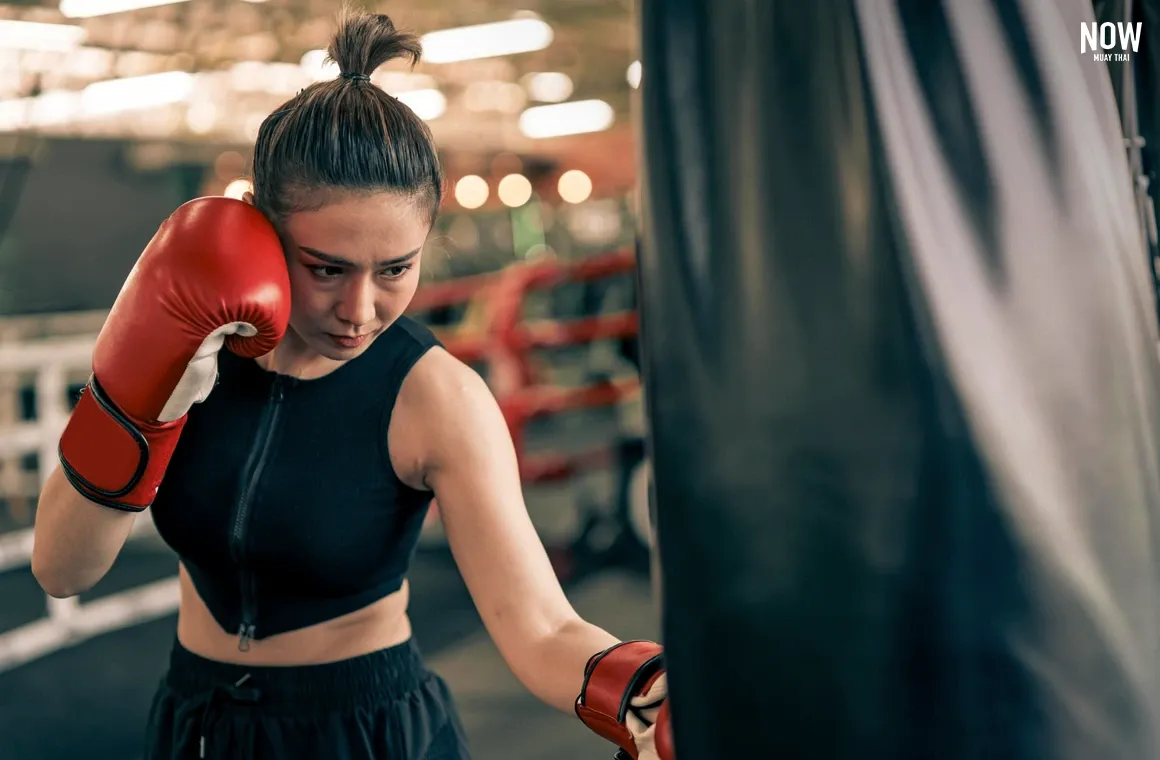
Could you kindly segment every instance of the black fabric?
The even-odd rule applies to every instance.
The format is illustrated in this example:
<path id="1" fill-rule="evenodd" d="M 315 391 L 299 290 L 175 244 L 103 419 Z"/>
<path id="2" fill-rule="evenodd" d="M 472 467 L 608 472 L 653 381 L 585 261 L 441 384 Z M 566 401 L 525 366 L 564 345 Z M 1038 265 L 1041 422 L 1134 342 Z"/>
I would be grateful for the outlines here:
<path id="1" fill-rule="evenodd" d="M 154 697 L 147 727 L 144 760 L 185 760 L 202 757 L 213 760 L 469 760 L 466 737 L 448 687 L 440 677 L 426 669 L 413 641 L 337 663 L 295 667 L 255 667 L 215 662 L 192 653 L 175 641 L 168 671 Z"/>
<path id="2" fill-rule="evenodd" d="M 414 490 L 401 482 L 391 466 L 386 434 L 399 388 L 414 363 L 438 342 L 428 329 L 403 316 L 377 339 L 364 354 L 322 378 L 304 381 L 263 370 L 256 362 L 222 351 L 219 382 L 206 401 L 194 406 L 152 509 L 159 533 L 180 557 L 204 601 L 223 629 L 233 633 L 247 625 L 247 637 L 259 639 L 307 626 L 354 611 L 399 589 L 414 551 L 432 493 Z"/>
<path id="3" fill-rule="evenodd" d="M 1143 243 L 1106 65 L 1079 53 L 1079 24 L 1091 21 L 1090 0 L 642 0 L 642 245 L 639 265 L 643 365 L 655 488 L 665 648 L 676 755 L 681 760 L 746 758 L 870 758 L 888 760 L 1155 760 L 1160 754 L 1160 369 Z"/>

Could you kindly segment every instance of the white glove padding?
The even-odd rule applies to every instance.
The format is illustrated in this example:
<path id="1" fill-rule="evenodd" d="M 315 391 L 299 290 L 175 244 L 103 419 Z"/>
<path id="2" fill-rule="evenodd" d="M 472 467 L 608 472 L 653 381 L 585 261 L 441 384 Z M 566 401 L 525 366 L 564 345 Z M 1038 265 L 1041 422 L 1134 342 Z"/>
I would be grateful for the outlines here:
<path id="1" fill-rule="evenodd" d="M 631 733 L 638 752 L 638 760 L 660 760 L 656 747 L 656 718 L 662 704 L 667 697 L 667 674 L 661 673 L 645 693 L 630 700 L 630 707 L 626 714 L 625 725 Z"/>
<path id="2" fill-rule="evenodd" d="M 159 422 L 166 422 L 182 418 L 195 403 L 203 402 L 209 395 L 217 381 L 218 353 L 223 347 L 226 336 L 235 334 L 250 338 L 258 333 L 253 325 L 243 322 L 232 322 L 215 330 L 204 340 L 193 358 L 188 364 L 181 378 L 159 416 Z"/>

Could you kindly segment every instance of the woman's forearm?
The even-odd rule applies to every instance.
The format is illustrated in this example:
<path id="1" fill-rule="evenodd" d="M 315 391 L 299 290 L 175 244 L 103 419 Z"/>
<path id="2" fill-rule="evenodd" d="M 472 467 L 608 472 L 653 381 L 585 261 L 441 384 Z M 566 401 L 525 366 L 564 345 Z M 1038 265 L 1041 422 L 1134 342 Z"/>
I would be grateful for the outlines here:
<path id="1" fill-rule="evenodd" d="M 36 513 L 31 570 L 45 592 L 53 597 L 64 598 L 84 592 L 97 583 L 108 571 L 124 544 L 134 523 L 135 513 L 119 511 L 101 506 L 90 501 L 75 490 L 58 466 L 48 477 L 40 497 Z"/>
<path id="2" fill-rule="evenodd" d="M 529 691 L 544 702 L 568 714 L 574 714 L 575 701 L 582 687 L 585 667 L 591 656 L 619 642 L 617 638 L 600 628 L 580 618 L 574 618 L 540 640 L 522 657 L 520 672 L 514 673 Z"/>

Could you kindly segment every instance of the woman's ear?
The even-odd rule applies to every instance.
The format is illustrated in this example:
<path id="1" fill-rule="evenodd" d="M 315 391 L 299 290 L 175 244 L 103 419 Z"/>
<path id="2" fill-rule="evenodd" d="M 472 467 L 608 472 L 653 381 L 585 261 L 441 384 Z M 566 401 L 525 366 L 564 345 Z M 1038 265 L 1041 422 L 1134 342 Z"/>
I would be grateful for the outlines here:
<path id="1" fill-rule="evenodd" d="M 246 191 L 243 195 L 241 199 L 245 202 L 251 205 L 254 205 L 254 197 L 252 191 Z"/>

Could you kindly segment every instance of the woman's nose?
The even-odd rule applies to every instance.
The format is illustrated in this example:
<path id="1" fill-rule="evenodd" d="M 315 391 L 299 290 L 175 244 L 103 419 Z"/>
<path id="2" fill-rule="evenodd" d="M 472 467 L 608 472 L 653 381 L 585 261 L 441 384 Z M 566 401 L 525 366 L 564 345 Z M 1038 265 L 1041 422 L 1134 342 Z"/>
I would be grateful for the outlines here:
<path id="1" fill-rule="evenodd" d="M 360 327 L 373 321 L 375 314 L 375 299 L 377 292 L 373 282 L 368 278 L 359 277 L 353 280 L 343 292 L 342 298 L 336 308 L 336 314 L 343 321 L 356 327 Z"/>

